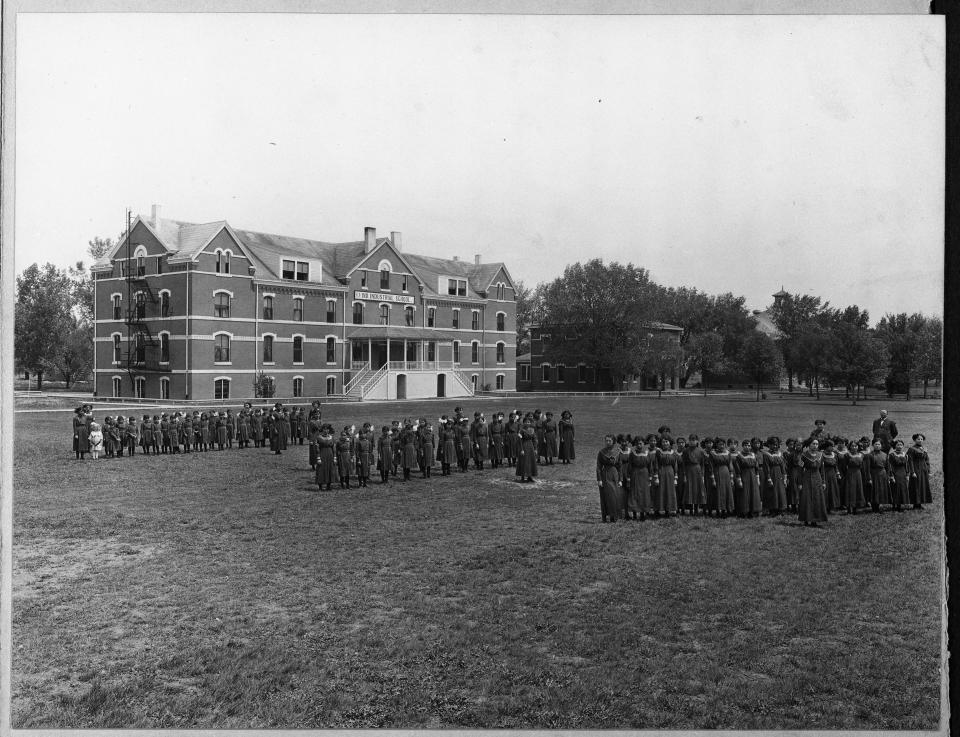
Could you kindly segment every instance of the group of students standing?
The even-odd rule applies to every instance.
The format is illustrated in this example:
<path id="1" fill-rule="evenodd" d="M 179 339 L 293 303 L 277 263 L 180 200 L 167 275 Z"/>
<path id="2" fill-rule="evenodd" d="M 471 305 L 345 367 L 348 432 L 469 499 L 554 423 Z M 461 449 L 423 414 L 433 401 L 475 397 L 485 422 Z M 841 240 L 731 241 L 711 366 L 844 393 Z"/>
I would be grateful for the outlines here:
<path id="1" fill-rule="evenodd" d="M 139 422 L 135 416 L 105 416 L 102 423 L 95 421 L 90 405 L 82 405 L 75 410 L 72 420 L 73 448 L 77 459 L 84 459 L 88 452 L 93 459 L 134 456 L 139 448 L 142 454 L 177 454 L 234 448 L 235 441 L 238 448 L 265 447 L 279 455 L 290 444 L 304 444 L 308 434 L 308 415 L 303 407 L 288 408 L 277 402 L 272 409 L 254 408 L 251 403 L 246 403 L 235 414 L 232 409 L 220 410 L 163 412 L 155 415 L 143 414 Z M 320 415 L 319 402 L 315 402 L 309 413 Z"/>
<path id="2" fill-rule="evenodd" d="M 668 426 L 646 436 L 608 435 L 597 457 L 596 480 L 599 487 L 602 521 L 682 514 L 749 517 L 795 513 L 804 524 L 815 526 L 837 511 L 853 514 L 868 508 L 881 513 L 887 506 L 898 512 L 911 503 L 916 510 L 932 500 L 929 479 L 930 466 L 922 432 L 913 435 L 913 445 L 906 449 L 903 440 L 894 440 L 887 448 L 883 438 L 850 440 L 824 434 L 821 422 L 808 439 L 788 438 L 783 449 L 779 437 L 744 439 L 690 436 L 674 438 Z"/>
<path id="3" fill-rule="evenodd" d="M 571 412 L 564 411 L 559 422 L 554 421 L 552 412 L 535 411 L 524 414 L 519 411 L 493 413 L 489 423 L 482 412 L 476 411 L 471 421 L 458 406 L 452 416 L 442 415 L 435 424 L 425 417 L 381 426 L 379 435 L 371 423 L 364 423 L 359 430 L 353 425 L 347 426 L 338 434 L 330 423 L 321 423 L 319 414 L 309 422 L 310 462 L 318 489 L 330 491 L 335 480 L 341 488 L 350 488 L 352 477 L 360 487 L 366 487 L 373 470 L 377 470 L 382 484 L 402 472 L 403 480 L 410 480 L 413 472 L 418 470 L 423 478 L 430 478 L 438 462 L 443 476 L 451 475 L 455 467 L 461 474 L 472 467 L 481 472 L 489 460 L 491 468 L 512 467 L 521 481 L 532 482 L 541 463 L 552 464 L 556 458 L 567 464 L 575 459 L 574 430 Z"/>

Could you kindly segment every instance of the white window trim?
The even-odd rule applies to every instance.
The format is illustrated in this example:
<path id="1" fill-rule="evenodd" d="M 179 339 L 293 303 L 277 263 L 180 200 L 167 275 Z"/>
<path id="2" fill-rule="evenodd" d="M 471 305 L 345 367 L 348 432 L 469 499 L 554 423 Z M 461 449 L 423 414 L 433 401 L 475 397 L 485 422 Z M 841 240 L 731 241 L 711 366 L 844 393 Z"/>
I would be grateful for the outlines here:
<path id="1" fill-rule="evenodd" d="M 148 253 L 146 248 L 143 244 L 138 244 L 135 248 L 133 252 L 132 259 L 135 260 L 142 257 L 147 257 Z"/>
<path id="2" fill-rule="evenodd" d="M 305 334 L 295 333 L 291 337 L 291 358 L 292 358 L 294 342 L 297 337 L 301 338 L 301 353 L 305 354 L 306 350 L 307 338 Z M 298 362 L 293 360 L 292 365 L 297 366 L 302 366 L 306 363 L 302 360 Z"/>
<path id="3" fill-rule="evenodd" d="M 162 348 L 162 336 L 166 335 L 168 340 L 168 347 L 169 349 L 170 338 L 171 334 L 169 330 L 162 330 L 157 333 L 157 337 L 161 344 L 161 350 Z M 169 356 L 167 361 L 160 360 L 159 363 L 162 365 L 167 365 L 170 363 Z M 162 357 L 162 351 L 161 354 Z"/>
<path id="4" fill-rule="evenodd" d="M 581 373 L 580 369 L 583 367 L 584 371 L 582 372 L 584 377 L 588 376 L 587 375 L 587 365 L 583 363 L 577 363 L 578 379 L 578 383 L 588 383 L 586 378 L 582 379 L 579 378 Z"/>
<path id="5" fill-rule="evenodd" d="M 544 378 L 544 376 L 549 377 L 549 369 L 552 368 L 552 364 L 548 363 L 541 363 L 540 367 L 541 379 L 541 383 L 551 383 L 550 378 Z M 546 371 L 543 370 L 546 366 Z"/>
<path id="6" fill-rule="evenodd" d="M 214 289 L 211 296 L 215 298 L 217 294 L 224 293 L 228 295 L 232 299 L 234 299 L 234 293 L 231 291 L 223 288 Z"/>
<path id="7" fill-rule="evenodd" d="M 260 340 L 260 354 L 262 357 L 262 348 L 265 343 L 264 339 L 268 337 L 272 338 L 272 351 L 275 351 L 277 346 L 278 341 L 276 333 L 269 332 L 261 333 Z M 267 366 L 272 366 L 276 365 L 276 360 L 271 361 L 262 361 L 260 365 Z"/>
<path id="8" fill-rule="evenodd" d="M 394 271 L 393 267 L 390 261 L 386 259 L 382 259 L 379 263 L 377 269 L 378 274 L 385 270 L 393 273 Z"/>
<path id="9" fill-rule="evenodd" d="M 116 398 L 120 396 L 120 394 L 117 390 L 117 384 L 114 382 L 119 382 L 119 388 L 122 392 L 122 377 L 114 374 L 111 378 L 111 389 L 112 397 Z"/>
<path id="10" fill-rule="evenodd" d="M 231 396 L 230 388 L 232 383 L 231 377 L 225 376 L 217 376 L 213 378 L 214 390 L 214 398 L 216 395 L 216 383 L 219 381 L 225 381 L 227 384 L 227 399 Z"/>
<path id="11" fill-rule="evenodd" d="M 170 379 L 166 377 L 160 378 L 160 399 L 170 399 Z M 166 396 L 164 396 L 164 387 L 166 387 Z"/>
<path id="12" fill-rule="evenodd" d="M 122 333 L 118 332 L 112 332 L 110 336 L 111 364 L 117 366 L 115 365 L 120 365 L 121 361 L 113 358 L 114 352 L 114 347 L 115 343 L 114 338 L 117 337 L 121 338 L 120 345 L 120 353 L 122 357 L 122 341 L 123 337 Z"/>
<path id="13" fill-rule="evenodd" d="M 497 373 L 495 376 L 495 381 L 494 386 L 496 387 L 499 379 L 500 386 L 500 390 L 502 390 L 505 383 L 505 374 L 501 373 Z"/>
<path id="14" fill-rule="evenodd" d="M 480 364 L 481 352 L 480 345 L 479 341 L 474 340 L 470 342 L 471 350 L 471 364 Z M 476 352 L 477 358 L 475 359 L 473 358 L 474 350 L 474 346 L 476 346 Z"/>
<path id="15" fill-rule="evenodd" d="M 566 375 L 565 377 L 566 369 L 566 364 L 562 363 L 555 364 L 555 368 L 558 372 L 561 367 L 563 368 L 564 378 L 563 383 L 566 383 Z M 557 383 L 560 383 L 559 374 L 557 380 Z"/>
<path id="16" fill-rule="evenodd" d="M 142 376 L 136 376 L 134 379 L 134 396 L 137 398 L 146 398 L 146 377 Z M 142 392 L 138 390 L 142 383 L 143 388 Z"/>
<path id="17" fill-rule="evenodd" d="M 327 396 L 335 395 L 337 386 L 336 382 L 337 376 L 328 374 L 325 378 L 325 382 L 324 385 L 326 390 L 330 380 L 333 379 L 333 386 L 334 390 L 333 394 L 327 391 Z"/>
<path id="18" fill-rule="evenodd" d="M 326 335 L 323 342 L 324 350 L 325 363 L 327 366 L 332 365 L 336 365 L 336 354 L 337 336 L 333 335 Z M 326 360 L 329 341 L 331 338 L 334 342 L 334 361 Z"/>
<path id="19" fill-rule="evenodd" d="M 230 349 L 231 361 L 214 361 L 214 365 L 218 366 L 227 365 L 232 365 L 233 346 L 234 338 L 233 334 L 226 331 L 217 331 L 211 335 L 215 345 L 218 337 L 225 334 L 228 338 L 230 343 Z"/>
<path id="20" fill-rule="evenodd" d="M 506 343 L 503 341 L 498 341 L 495 345 L 495 359 L 497 364 L 506 364 Z M 503 346 L 503 352 L 502 350 L 503 360 L 496 360 L 496 355 L 500 346 Z"/>
<path id="21" fill-rule="evenodd" d="M 504 311 L 497 311 L 495 314 L 495 318 L 498 318 L 501 314 L 504 317 L 503 322 L 504 326 L 503 331 L 495 330 L 501 332 L 507 332 L 506 323 L 506 319 L 507 313 Z"/>

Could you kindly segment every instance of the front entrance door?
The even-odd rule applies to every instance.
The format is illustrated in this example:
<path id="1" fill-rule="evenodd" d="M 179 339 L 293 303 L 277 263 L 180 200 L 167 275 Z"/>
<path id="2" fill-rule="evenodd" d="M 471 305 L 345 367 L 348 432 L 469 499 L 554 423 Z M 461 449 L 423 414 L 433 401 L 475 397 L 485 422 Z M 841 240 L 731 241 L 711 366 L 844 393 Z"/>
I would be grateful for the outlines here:
<path id="1" fill-rule="evenodd" d="M 406 399 L 406 376 L 402 374 L 397 376 L 397 399 Z"/>
<path id="2" fill-rule="evenodd" d="M 439 373 L 437 376 L 437 397 L 445 397 L 445 381 L 446 375 L 443 373 Z"/>

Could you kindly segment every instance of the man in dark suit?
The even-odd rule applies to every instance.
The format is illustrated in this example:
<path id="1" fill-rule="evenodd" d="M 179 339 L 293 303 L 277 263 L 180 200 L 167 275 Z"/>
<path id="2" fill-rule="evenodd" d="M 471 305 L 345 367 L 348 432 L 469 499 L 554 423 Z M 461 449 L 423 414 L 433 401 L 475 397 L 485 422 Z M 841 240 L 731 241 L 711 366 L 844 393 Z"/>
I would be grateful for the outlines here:
<path id="1" fill-rule="evenodd" d="M 896 424 L 893 420 L 888 419 L 886 410 L 880 410 L 880 417 L 873 422 L 873 438 L 881 441 L 882 446 L 884 453 L 889 452 L 892 442 L 898 435 Z"/>

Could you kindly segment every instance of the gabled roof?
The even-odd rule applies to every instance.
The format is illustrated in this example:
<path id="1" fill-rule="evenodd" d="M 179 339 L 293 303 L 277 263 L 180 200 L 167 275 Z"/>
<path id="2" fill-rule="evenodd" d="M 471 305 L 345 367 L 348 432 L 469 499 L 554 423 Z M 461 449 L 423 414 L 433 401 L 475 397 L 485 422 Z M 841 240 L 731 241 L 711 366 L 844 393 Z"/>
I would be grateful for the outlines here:
<path id="1" fill-rule="evenodd" d="M 425 292 L 429 295 L 436 296 L 448 296 L 437 292 L 440 277 L 461 277 L 467 280 L 468 284 L 467 298 L 482 299 L 480 291 L 485 290 L 490 282 L 483 282 L 482 275 L 492 267 L 494 276 L 502 264 L 486 264 L 476 265 L 470 262 L 405 253 L 405 258 L 411 266 L 426 284 Z"/>

